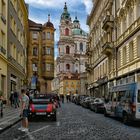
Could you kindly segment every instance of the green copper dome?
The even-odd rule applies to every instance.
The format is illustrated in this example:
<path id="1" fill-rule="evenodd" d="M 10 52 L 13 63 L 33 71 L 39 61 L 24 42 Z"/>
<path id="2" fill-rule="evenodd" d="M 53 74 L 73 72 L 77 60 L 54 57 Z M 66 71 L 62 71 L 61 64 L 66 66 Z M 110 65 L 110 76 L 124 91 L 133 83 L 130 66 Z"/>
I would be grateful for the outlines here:
<path id="1" fill-rule="evenodd" d="M 74 28 L 72 31 L 73 35 L 76 35 L 87 36 L 87 33 L 81 29 L 79 28 Z"/>
<path id="2" fill-rule="evenodd" d="M 65 3 L 64 10 L 61 16 L 61 19 L 71 19 L 70 14 L 68 12 L 66 2 Z"/>
<path id="3" fill-rule="evenodd" d="M 73 23 L 79 23 L 79 20 L 78 20 L 76 15 L 74 22 L 73 20 Z"/>

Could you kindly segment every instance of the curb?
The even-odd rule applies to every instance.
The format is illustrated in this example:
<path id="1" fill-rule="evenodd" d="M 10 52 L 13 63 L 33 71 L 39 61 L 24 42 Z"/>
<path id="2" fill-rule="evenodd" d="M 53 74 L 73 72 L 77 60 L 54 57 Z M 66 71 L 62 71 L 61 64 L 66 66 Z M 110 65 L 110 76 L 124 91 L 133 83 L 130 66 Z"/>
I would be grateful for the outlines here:
<path id="1" fill-rule="evenodd" d="M 0 129 L 0 134 L 4 132 L 6 130 L 10 128 L 14 125 L 21 121 L 22 119 L 23 118 L 19 118 L 19 119 L 7 126 L 1 130 Z"/>

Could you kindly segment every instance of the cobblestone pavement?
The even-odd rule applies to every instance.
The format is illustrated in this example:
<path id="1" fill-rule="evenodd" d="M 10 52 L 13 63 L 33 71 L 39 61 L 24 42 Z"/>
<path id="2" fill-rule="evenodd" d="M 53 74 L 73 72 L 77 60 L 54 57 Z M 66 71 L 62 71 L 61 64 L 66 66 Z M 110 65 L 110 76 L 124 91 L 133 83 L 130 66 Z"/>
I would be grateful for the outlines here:
<path id="1" fill-rule="evenodd" d="M 40 119 L 30 122 L 30 130 L 28 133 L 24 133 L 17 130 L 18 127 L 20 127 L 20 123 L 19 123 L 11 128 L 0 135 L 0 140 L 140 140 L 140 125 L 132 126 L 127 126 L 123 124 L 119 121 L 112 118 L 107 118 L 102 115 L 104 114 L 97 114 L 89 110 L 76 105 L 72 103 L 65 103 L 59 110 L 58 108 L 58 112 L 57 116 L 58 116 L 57 122 L 45 121 L 47 120 Z"/>

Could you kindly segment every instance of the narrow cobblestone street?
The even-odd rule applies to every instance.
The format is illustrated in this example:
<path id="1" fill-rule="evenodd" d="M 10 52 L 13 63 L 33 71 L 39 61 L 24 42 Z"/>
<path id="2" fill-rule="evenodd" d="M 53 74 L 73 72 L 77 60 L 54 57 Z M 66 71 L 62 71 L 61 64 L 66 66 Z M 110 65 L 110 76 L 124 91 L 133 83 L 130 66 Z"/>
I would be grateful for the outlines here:
<path id="1" fill-rule="evenodd" d="M 30 129 L 28 133 L 24 133 L 17 130 L 20 125 L 20 123 L 19 123 L 11 128 L 0 135 L 0 139 L 3 140 L 139 140 L 140 138 L 140 126 L 128 126 L 124 125 L 121 121 L 116 120 L 112 118 L 106 118 L 101 114 L 97 114 L 89 110 L 76 105 L 72 103 L 66 103 L 62 105 L 62 106 L 58 111 L 57 118 L 58 116 L 57 122 L 52 122 L 47 120 L 40 119 L 30 122 L 29 129 Z"/>

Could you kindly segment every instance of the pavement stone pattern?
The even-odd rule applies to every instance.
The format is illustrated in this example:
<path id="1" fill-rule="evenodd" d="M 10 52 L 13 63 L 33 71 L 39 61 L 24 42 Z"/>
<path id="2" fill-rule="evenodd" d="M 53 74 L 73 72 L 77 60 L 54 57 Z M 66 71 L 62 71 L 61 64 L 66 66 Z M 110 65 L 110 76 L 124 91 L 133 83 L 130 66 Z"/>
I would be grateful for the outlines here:
<path id="1" fill-rule="evenodd" d="M 0 116 L 0 133 L 1 133 L 7 129 L 11 127 L 16 123 L 20 121 L 21 119 L 19 116 L 20 112 L 19 114 L 20 110 L 20 108 L 16 108 L 8 106 L 5 106 L 3 112 L 4 114 L 2 118 Z"/>
<path id="2" fill-rule="evenodd" d="M 25 133 L 17 130 L 18 127 L 20 127 L 20 123 L 19 123 L 15 125 L 11 128 L 0 134 L 0 140 L 140 140 L 140 125 L 128 126 L 125 125 L 120 121 L 113 118 L 107 118 L 102 114 L 95 113 L 89 110 L 76 105 L 72 103 L 64 103 L 61 108 L 58 109 L 58 113 L 57 118 L 58 116 L 57 122 L 46 121 L 41 119 L 39 119 L 36 121 L 32 121 L 29 126 L 30 130 L 28 133 Z"/>

